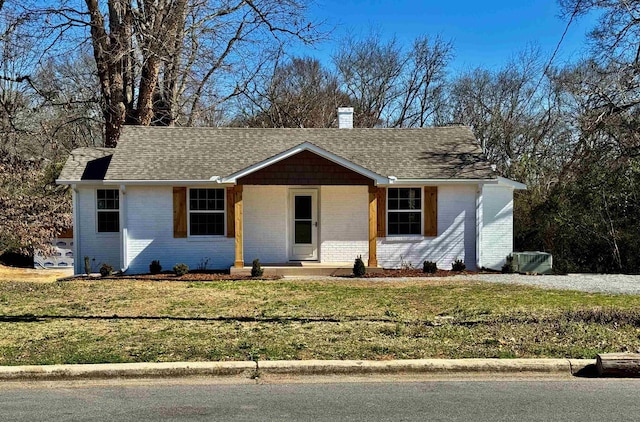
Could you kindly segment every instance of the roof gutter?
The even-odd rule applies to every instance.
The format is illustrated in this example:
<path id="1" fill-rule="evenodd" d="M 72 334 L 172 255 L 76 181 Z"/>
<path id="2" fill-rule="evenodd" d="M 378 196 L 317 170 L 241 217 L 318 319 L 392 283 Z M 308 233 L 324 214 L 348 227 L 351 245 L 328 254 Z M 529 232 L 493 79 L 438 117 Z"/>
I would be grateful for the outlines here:
<path id="1" fill-rule="evenodd" d="M 209 186 L 213 184 L 220 185 L 233 185 L 233 183 L 222 183 L 219 178 L 213 178 L 208 180 L 69 180 L 57 179 L 55 184 L 64 185 L 110 185 L 143 185 L 147 186 L 151 185 L 160 186 L 199 185 L 205 185 Z"/>
<path id="2" fill-rule="evenodd" d="M 389 181 L 388 185 L 458 185 L 471 184 L 504 185 L 517 189 L 526 189 L 526 185 L 506 178 L 500 177 L 493 179 L 453 179 L 415 178 L 400 179 L 394 176 L 388 176 Z M 383 187 L 388 184 L 382 184 Z"/>

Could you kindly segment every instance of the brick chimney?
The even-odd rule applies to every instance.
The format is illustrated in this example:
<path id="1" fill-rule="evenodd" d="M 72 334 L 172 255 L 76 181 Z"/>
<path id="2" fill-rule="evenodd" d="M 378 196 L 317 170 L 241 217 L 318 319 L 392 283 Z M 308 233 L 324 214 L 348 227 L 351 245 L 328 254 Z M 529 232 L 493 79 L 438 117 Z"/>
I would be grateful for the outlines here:
<path id="1" fill-rule="evenodd" d="M 338 121 L 338 127 L 341 129 L 353 129 L 353 117 L 354 109 L 351 107 L 340 107 L 337 109 Z"/>

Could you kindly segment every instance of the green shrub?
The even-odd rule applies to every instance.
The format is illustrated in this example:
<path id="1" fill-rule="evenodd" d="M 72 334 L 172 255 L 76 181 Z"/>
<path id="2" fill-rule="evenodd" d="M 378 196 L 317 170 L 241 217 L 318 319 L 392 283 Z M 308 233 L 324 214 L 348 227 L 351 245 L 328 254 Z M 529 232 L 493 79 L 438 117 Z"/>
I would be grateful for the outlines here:
<path id="1" fill-rule="evenodd" d="M 103 278 L 104 277 L 111 276 L 113 273 L 113 268 L 111 265 L 104 263 L 106 264 L 102 264 L 99 270 L 99 272 Z"/>
<path id="2" fill-rule="evenodd" d="M 423 273 L 426 273 L 433 274 L 437 272 L 437 266 L 435 262 L 431 261 L 426 261 L 426 259 L 423 263 Z"/>
<path id="3" fill-rule="evenodd" d="M 252 263 L 251 276 L 254 277 L 262 277 L 264 272 L 264 270 L 261 266 L 259 259 L 255 258 Z"/>
<path id="4" fill-rule="evenodd" d="M 357 277 L 361 277 L 365 275 L 366 271 L 366 268 L 361 256 L 360 256 L 355 259 L 353 270 L 353 275 Z"/>
<path id="5" fill-rule="evenodd" d="M 149 270 L 151 274 L 158 274 L 162 271 L 162 267 L 159 260 L 152 260 L 150 265 L 149 266 Z"/>
<path id="6" fill-rule="evenodd" d="M 452 270 L 455 271 L 460 272 L 465 270 L 466 268 L 466 267 L 463 261 L 459 259 L 456 259 L 452 264 Z"/>
<path id="7" fill-rule="evenodd" d="M 506 258 L 506 262 L 502 267 L 501 272 L 507 274 L 514 273 L 515 269 L 513 263 L 513 257 L 510 253 Z"/>
<path id="8" fill-rule="evenodd" d="M 189 266 L 183 263 L 177 263 L 173 268 L 173 270 L 176 275 L 177 276 L 181 276 L 186 275 L 189 271 Z"/>

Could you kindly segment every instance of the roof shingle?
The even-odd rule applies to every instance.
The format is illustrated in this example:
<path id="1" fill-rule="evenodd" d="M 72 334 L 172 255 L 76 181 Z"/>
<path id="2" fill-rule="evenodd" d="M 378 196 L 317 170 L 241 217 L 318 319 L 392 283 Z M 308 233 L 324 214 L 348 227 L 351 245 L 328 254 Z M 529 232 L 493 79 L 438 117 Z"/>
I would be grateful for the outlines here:
<path id="1" fill-rule="evenodd" d="M 461 126 L 407 129 L 315 129 L 214 128 L 152 127 L 128 126 L 123 129 L 120 140 L 106 173 L 105 180 L 208 180 L 214 176 L 225 177 L 307 142 L 382 176 L 394 176 L 400 179 L 488 179 L 496 177 L 469 128 Z M 82 164 L 73 154 L 63 171 L 62 179 L 78 174 L 74 167 Z"/>

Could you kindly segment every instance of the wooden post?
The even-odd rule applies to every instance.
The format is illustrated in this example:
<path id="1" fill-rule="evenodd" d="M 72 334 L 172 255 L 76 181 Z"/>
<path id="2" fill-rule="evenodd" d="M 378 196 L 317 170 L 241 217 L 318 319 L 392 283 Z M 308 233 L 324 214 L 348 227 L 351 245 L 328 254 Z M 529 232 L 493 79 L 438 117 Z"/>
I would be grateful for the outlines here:
<path id="1" fill-rule="evenodd" d="M 235 224 L 235 255 L 234 268 L 244 268 L 243 247 L 243 203 L 242 199 L 243 185 L 237 185 L 234 189 L 234 202 Z"/>
<path id="2" fill-rule="evenodd" d="M 374 186 L 370 186 L 369 189 L 369 252 L 368 267 L 378 267 L 377 258 L 377 202 L 378 194 L 376 196 L 377 190 Z"/>
<path id="3" fill-rule="evenodd" d="M 640 354 L 634 353 L 610 353 L 608 354 L 597 354 L 596 367 L 597 371 L 600 376 L 625 377 L 640 377 Z"/>

